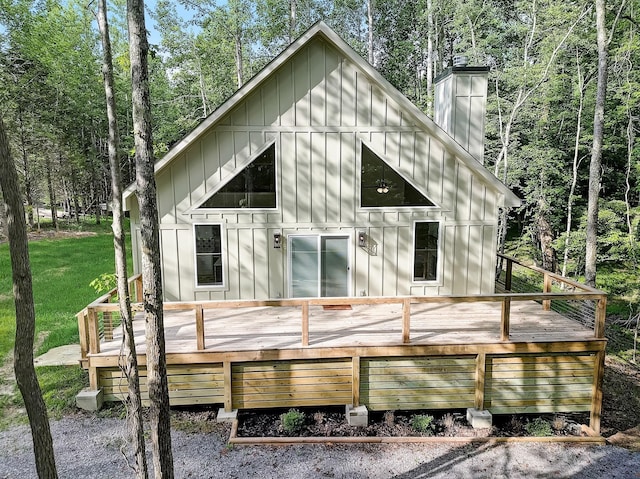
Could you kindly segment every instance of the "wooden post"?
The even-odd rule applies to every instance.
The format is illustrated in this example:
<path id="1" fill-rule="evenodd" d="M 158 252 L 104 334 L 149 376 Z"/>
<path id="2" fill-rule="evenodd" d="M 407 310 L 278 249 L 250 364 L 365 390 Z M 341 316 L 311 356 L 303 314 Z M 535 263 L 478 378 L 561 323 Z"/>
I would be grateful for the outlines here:
<path id="1" fill-rule="evenodd" d="M 309 302 L 305 300 L 302 304 L 302 346 L 306 348 L 309 344 Z"/>
<path id="2" fill-rule="evenodd" d="M 505 285 L 505 289 L 506 293 L 511 291 L 512 283 L 512 279 L 513 263 L 510 258 L 506 258 L 507 264 L 506 263 Z"/>
<path id="3" fill-rule="evenodd" d="M 485 387 L 486 367 L 486 353 L 479 353 L 476 358 L 475 385 L 475 403 L 474 407 L 479 410 L 483 410 L 484 408 Z"/>
<path id="4" fill-rule="evenodd" d="M 224 408 L 225 412 L 231 412 L 233 409 L 232 386 L 232 369 L 230 361 L 224 361 L 223 364 L 224 390 Z"/>
<path id="5" fill-rule="evenodd" d="M 76 315 L 78 322 L 79 337 L 81 350 L 81 359 L 87 359 L 87 354 L 89 347 L 87 318 L 88 320 L 87 310 L 85 309 Z"/>
<path id="6" fill-rule="evenodd" d="M 594 331 L 595 338 L 600 339 L 605 337 L 606 306 L 607 302 L 607 297 L 605 296 L 599 299 L 596 304 L 595 314 Z"/>
<path id="7" fill-rule="evenodd" d="M 599 351 L 595 354 L 594 363 L 594 370 L 592 396 L 592 399 L 590 411 L 590 421 L 589 426 L 596 434 L 600 434 L 600 428 L 602 407 L 603 393 L 602 386 L 604 373 L 605 351 Z"/>
<path id="8" fill-rule="evenodd" d="M 402 340 L 404 344 L 410 343 L 410 326 L 411 306 L 411 302 L 410 298 L 403 299 L 403 312 L 402 335 Z"/>
<path id="9" fill-rule="evenodd" d="M 143 300 L 143 286 L 142 277 L 140 274 L 135 280 L 135 288 L 136 302 L 142 302 Z"/>
<path id="10" fill-rule="evenodd" d="M 90 367 L 88 371 L 89 375 L 89 382 L 90 390 L 95 391 L 99 390 L 99 385 L 97 369 L 96 367 Z"/>
<path id="11" fill-rule="evenodd" d="M 544 280 L 543 293 L 550 293 L 551 291 L 552 284 L 552 280 L 550 275 L 545 273 L 544 276 Z M 548 312 L 551 308 L 551 300 L 543 300 L 542 305 L 543 303 L 543 310 Z"/>
<path id="12" fill-rule="evenodd" d="M 355 355 L 352 359 L 352 405 L 355 407 L 359 406 L 360 398 L 360 357 Z"/>
<path id="13" fill-rule="evenodd" d="M 501 341 L 509 341 L 510 331 L 510 302 L 511 302 L 510 298 L 504 298 L 502 302 L 501 321 Z"/>
<path id="14" fill-rule="evenodd" d="M 89 344 L 89 353 L 96 354 L 100 352 L 100 343 L 98 325 L 98 316 L 96 311 L 92 308 L 87 308 L 88 318 Z"/>
<path id="15" fill-rule="evenodd" d="M 202 305 L 198 305 L 195 307 L 196 317 L 196 332 L 197 350 L 201 351 L 205 349 L 205 343 L 204 320 L 204 316 L 203 309 Z"/>

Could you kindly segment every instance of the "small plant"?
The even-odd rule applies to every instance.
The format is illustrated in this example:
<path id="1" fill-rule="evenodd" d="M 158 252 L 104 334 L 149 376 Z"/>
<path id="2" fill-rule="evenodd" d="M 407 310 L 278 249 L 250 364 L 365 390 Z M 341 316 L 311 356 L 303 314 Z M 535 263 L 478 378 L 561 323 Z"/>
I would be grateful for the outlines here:
<path id="1" fill-rule="evenodd" d="M 425 433 L 429 434 L 433 432 L 435 428 L 434 417 L 430 415 L 420 414 L 422 415 L 414 415 L 411 420 L 411 427 L 416 431 L 421 433 Z"/>
<path id="2" fill-rule="evenodd" d="M 317 425 L 321 425 L 325 420 L 325 415 L 323 412 L 319 411 L 318 411 L 314 413 L 313 418 Z"/>
<path id="3" fill-rule="evenodd" d="M 455 429 L 456 423 L 454 415 L 450 413 L 448 413 L 443 416 L 441 421 L 443 427 L 447 433 L 452 433 Z"/>
<path id="4" fill-rule="evenodd" d="M 96 294 L 101 294 L 111 290 L 115 288 L 117 284 L 116 281 L 116 275 L 113 273 L 102 273 L 88 284 L 95 290 Z"/>
<path id="5" fill-rule="evenodd" d="M 565 417 L 561 416 L 555 416 L 551 424 L 553 430 L 557 431 L 561 431 L 567 428 L 567 422 Z"/>
<path id="6" fill-rule="evenodd" d="M 510 429 L 512 430 L 514 434 L 518 434 L 522 432 L 523 431 L 525 426 L 522 418 L 521 418 L 517 416 L 513 416 L 510 418 L 509 425 Z"/>
<path id="7" fill-rule="evenodd" d="M 551 436 L 553 433 L 552 427 L 550 422 L 545 420 L 542 418 L 535 418 L 524 426 L 525 429 L 528 434 L 535 437 L 542 437 Z"/>
<path id="8" fill-rule="evenodd" d="M 383 417 L 384 421 L 387 426 L 393 426 L 395 422 L 395 415 L 394 411 L 386 411 Z"/>
<path id="9" fill-rule="evenodd" d="M 297 409 L 292 409 L 280 415 L 281 426 L 284 431 L 288 433 L 298 433 L 303 429 L 305 421 L 305 414 Z"/>

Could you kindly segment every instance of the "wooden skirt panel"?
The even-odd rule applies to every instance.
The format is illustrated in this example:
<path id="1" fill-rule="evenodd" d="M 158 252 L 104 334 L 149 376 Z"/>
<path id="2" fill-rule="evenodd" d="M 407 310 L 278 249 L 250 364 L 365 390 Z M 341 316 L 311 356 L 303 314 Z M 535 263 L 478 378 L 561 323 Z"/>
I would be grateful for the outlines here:
<path id="1" fill-rule="evenodd" d="M 475 381 L 476 355 L 459 357 L 369 358 L 361 358 L 360 387 L 360 401 L 372 410 L 448 409 L 473 407 L 475 395 Z"/>
<path id="2" fill-rule="evenodd" d="M 232 404 L 234 409 L 313 406 L 345 405 L 352 401 L 352 362 L 350 358 L 333 360 L 299 360 L 278 362 L 274 361 L 237 363 L 232 365 Z"/>
<path id="3" fill-rule="evenodd" d="M 224 381 L 222 363 L 214 364 L 180 366 L 176 365 L 167 367 L 167 374 L 170 405 L 215 404 L 224 402 Z M 98 372 L 98 380 L 103 392 L 105 401 L 123 401 L 127 395 L 127 381 L 120 369 L 116 368 L 100 368 Z M 140 385 L 143 404 L 148 406 L 148 391 L 146 378 L 147 372 L 143 365 L 140 369 Z"/>
<path id="4" fill-rule="evenodd" d="M 495 414 L 568 412 L 589 411 L 592 403 L 594 367 L 595 355 L 591 354 L 577 355 L 547 354 L 549 355 L 527 355 L 512 357 L 487 356 L 485 392 L 485 408 Z"/>

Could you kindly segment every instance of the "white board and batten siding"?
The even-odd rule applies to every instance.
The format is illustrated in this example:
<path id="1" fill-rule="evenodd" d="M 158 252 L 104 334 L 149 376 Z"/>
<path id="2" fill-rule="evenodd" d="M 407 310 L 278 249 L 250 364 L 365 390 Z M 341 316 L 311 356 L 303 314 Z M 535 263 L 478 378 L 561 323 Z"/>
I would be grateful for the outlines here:
<path id="1" fill-rule="evenodd" d="M 351 262 L 350 289 L 352 296 L 472 294 L 493 293 L 497 215 L 503 193 L 476 173 L 447 146 L 387 93 L 376 80 L 323 37 L 312 38 L 215 123 L 196 138 L 156 175 L 161 234 L 164 293 L 168 300 L 262 299 L 288 296 L 287 237 L 293 234 L 338 234 L 350 237 Z M 275 143 L 276 160 L 277 208 L 268 210 L 230 209 L 224 210 L 202 209 L 196 207 L 220 185 L 234 176 L 269 143 Z M 436 207 L 360 208 L 360 151 L 363 143 L 424 193 Z M 211 223 L 222 224 L 225 287 L 205 288 L 195 286 L 194 224 Z M 414 222 L 423 220 L 440 222 L 440 255 L 438 281 L 428 283 L 412 282 Z M 376 250 L 370 252 L 357 246 L 358 231 L 365 231 Z M 273 233 L 282 233 L 283 249 L 273 249 Z M 132 229 L 137 231 L 137 210 L 132 207 Z M 137 234 L 133 234 L 134 251 L 139 248 Z M 137 252 L 134 263 L 139 267 Z"/>

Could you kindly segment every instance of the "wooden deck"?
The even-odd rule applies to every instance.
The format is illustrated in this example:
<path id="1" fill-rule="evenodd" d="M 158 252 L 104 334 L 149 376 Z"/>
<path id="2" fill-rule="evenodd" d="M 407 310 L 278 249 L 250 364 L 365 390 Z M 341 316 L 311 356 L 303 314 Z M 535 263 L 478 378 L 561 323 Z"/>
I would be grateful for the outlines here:
<path id="1" fill-rule="evenodd" d="M 302 347 L 302 325 L 300 307 L 251 307 L 234 309 L 208 309 L 203 311 L 205 351 L 217 352 L 296 349 Z M 402 304 L 359 304 L 348 310 L 325 309 L 321 306 L 311 306 L 309 310 L 309 348 L 339 348 L 359 346 L 403 346 L 402 326 L 403 312 Z M 447 304 L 414 304 L 411 308 L 411 345 L 489 344 L 501 342 L 501 303 L 470 302 Z M 510 342 L 526 342 L 585 341 L 595 338 L 593 330 L 550 310 L 545 312 L 540 305 L 532 300 L 511 305 Z M 165 336 L 167 353 L 185 353 L 197 351 L 196 324 L 193 309 L 181 311 L 169 310 L 165 312 Z M 117 328 L 111 341 L 101 342 L 99 356 L 118 354 L 121 342 L 121 329 Z M 140 354 L 145 354 L 143 313 L 138 313 L 134 321 L 137 349 Z"/>
<path id="2" fill-rule="evenodd" d="M 606 297 L 602 292 L 535 268 L 527 267 L 508 257 L 504 276 L 495 294 L 477 296 L 317 298 L 280 300 L 165 303 L 165 333 L 170 401 L 171 405 L 220 404 L 226 409 L 344 405 L 366 405 L 370 410 L 478 408 L 490 410 L 493 414 L 589 411 L 591 429 L 599 432 L 605 345 L 604 332 Z M 122 330 L 113 326 L 117 305 L 110 302 L 112 291 L 78 313 L 83 366 L 88 369 L 91 389 L 102 389 L 106 401 L 123 400 L 127 384 L 118 366 Z M 138 312 L 134 324 L 143 395 L 146 390 L 144 319 Z M 539 284 L 541 291 L 515 292 L 515 267 L 540 276 Z M 134 298 L 141 298 L 140 280 L 132 279 Z M 141 303 L 133 306 L 140 312 Z"/>

